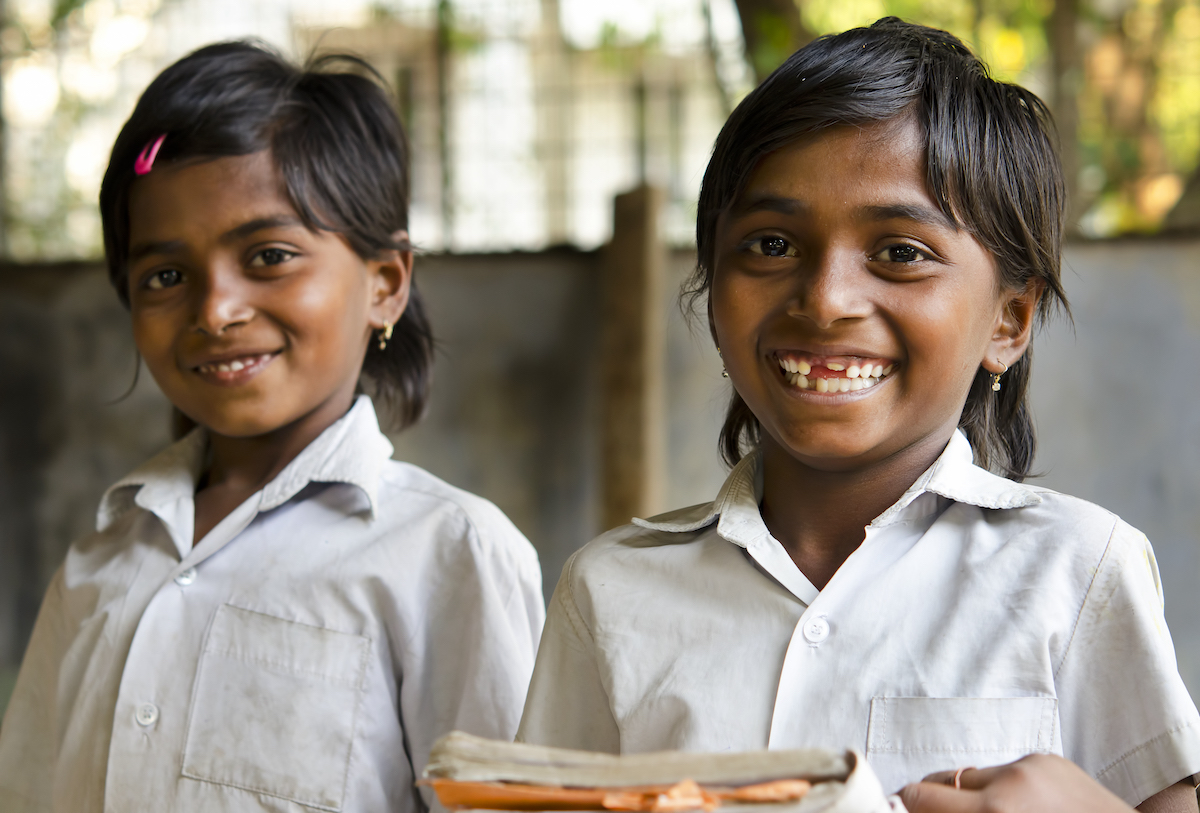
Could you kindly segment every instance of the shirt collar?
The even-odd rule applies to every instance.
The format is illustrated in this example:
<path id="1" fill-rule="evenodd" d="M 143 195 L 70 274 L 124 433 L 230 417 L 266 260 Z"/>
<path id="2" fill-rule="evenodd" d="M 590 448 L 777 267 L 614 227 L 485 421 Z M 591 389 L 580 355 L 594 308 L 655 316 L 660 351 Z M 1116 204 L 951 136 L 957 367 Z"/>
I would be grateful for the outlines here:
<path id="1" fill-rule="evenodd" d="M 930 493 L 955 501 L 990 509 L 1009 509 L 1040 503 L 1041 498 L 1034 489 L 999 476 L 974 465 L 971 444 L 960 430 L 956 430 L 943 452 L 898 500 L 870 523 L 877 528 L 907 519 L 908 510 L 921 494 Z M 748 549 L 770 535 L 758 511 L 762 493 L 761 451 L 756 450 L 744 458 L 732 469 L 714 501 L 662 515 L 648 520 L 634 519 L 634 523 L 647 529 L 678 533 L 694 531 L 717 522 L 720 536 Z"/>
<path id="2" fill-rule="evenodd" d="M 378 510 L 378 490 L 383 466 L 393 453 L 393 446 L 379 430 L 377 417 L 369 396 L 360 395 L 346 415 L 326 429 L 262 489 L 258 511 L 270 510 L 288 501 L 311 482 L 345 483 L 359 487 L 368 499 L 372 518 Z M 194 509 L 195 488 L 203 471 L 208 443 L 206 431 L 199 427 L 111 486 L 102 497 L 97 517 L 97 531 L 104 531 L 123 513 L 136 505 L 154 513 L 190 540 Z"/>

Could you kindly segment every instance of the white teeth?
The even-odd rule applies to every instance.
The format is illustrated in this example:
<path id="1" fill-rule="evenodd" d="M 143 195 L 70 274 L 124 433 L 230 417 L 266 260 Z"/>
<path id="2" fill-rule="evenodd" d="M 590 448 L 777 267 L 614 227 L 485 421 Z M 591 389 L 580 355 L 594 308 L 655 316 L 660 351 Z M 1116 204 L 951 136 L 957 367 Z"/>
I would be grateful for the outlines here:
<path id="1" fill-rule="evenodd" d="M 223 372 L 230 372 L 230 365 L 225 363 L 219 363 L 217 366 L 218 371 Z"/>
<path id="2" fill-rule="evenodd" d="M 239 371 L 248 365 L 244 364 L 240 361 L 236 361 L 230 362 L 230 367 L 232 371 Z"/>
<path id="3" fill-rule="evenodd" d="M 891 373 L 898 365 L 890 364 L 885 366 L 881 364 L 853 364 L 847 367 L 836 362 L 830 362 L 823 365 L 828 369 L 835 372 L 845 372 L 844 376 L 825 378 L 809 378 L 813 366 L 803 360 L 787 359 L 780 359 L 779 363 L 786 372 L 785 377 L 789 384 L 803 390 L 814 390 L 819 393 L 836 393 L 855 392 L 873 387 L 878 384 L 883 377 Z"/>

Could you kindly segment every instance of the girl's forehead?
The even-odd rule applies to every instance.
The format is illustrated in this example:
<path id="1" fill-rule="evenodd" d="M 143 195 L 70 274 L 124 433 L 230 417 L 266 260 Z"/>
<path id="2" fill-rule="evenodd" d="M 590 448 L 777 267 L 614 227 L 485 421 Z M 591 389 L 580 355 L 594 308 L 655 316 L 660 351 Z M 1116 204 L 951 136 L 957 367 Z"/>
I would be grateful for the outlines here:
<path id="1" fill-rule="evenodd" d="M 189 160 L 174 162 L 157 162 L 150 173 L 136 179 L 130 187 L 129 206 L 131 243 L 141 231 L 176 230 L 183 228 L 193 231 L 207 227 L 219 228 L 261 213 L 296 215 L 279 172 L 267 150 L 241 156 L 228 156 L 204 160 Z"/>
<path id="2" fill-rule="evenodd" d="M 800 195 L 807 199 L 842 200 L 853 192 L 857 196 L 895 196 L 929 198 L 926 180 L 924 138 L 916 122 L 906 118 L 856 126 L 840 125 L 801 136 L 762 157 L 757 163 L 730 209 L 734 213 L 766 197 Z"/>

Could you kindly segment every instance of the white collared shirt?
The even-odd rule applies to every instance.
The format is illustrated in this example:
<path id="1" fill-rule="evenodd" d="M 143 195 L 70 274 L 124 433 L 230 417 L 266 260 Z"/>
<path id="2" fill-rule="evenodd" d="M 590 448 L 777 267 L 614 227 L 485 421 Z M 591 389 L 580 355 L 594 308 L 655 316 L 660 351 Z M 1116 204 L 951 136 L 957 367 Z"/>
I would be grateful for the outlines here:
<path id="1" fill-rule="evenodd" d="M 518 738 L 527 742 L 625 753 L 669 749 L 712 751 L 809 747 L 862 749 L 889 793 L 936 770 L 1004 763 L 1030 752 L 1064 753 L 1132 805 L 1200 770 L 1200 717 L 1180 678 L 1163 613 L 1157 568 L 1147 538 L 1110 513 L 1081 500 L 1003 479 L 974 466 L 969 442 L 957 432 L 941 456 L 901 498 L 867 527 L 865 540 L 819 592 L 769 532 L 760 516 L 761 465 L 753 454 L 733 469 L 715 501 L 614 530 L 589 543 L 568 562 L 554 594 Z"/>
<path id="2" fill-rule="evenodd" d="M 206 436 L 198 429 L 113 486 L 101 502 L 96 533 L 75 543 L 48 590 L 0 733 L 0 809 L 6 812 L 121 813 L 128 811 L 421 811 L 430 804 L 414 788 L 435 738 L 454 728 L 506 739 L 515 732 L 544 617 L 536 552 L 493 504 L 445 484 L 419 468 L 389 459 L 393 447 L 380 432 L 370 400 L 361 396 L 351 410 L 193 547 L 194 493 L 205 455 Z"/>

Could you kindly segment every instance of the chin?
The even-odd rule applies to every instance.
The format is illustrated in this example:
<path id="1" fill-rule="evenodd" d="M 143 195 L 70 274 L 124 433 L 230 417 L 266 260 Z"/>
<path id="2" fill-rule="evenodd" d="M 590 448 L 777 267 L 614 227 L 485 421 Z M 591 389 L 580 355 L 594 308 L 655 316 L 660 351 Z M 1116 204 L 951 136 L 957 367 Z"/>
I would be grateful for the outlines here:
<path id="1" fill-rule="evenodd" d="M 871 443 L 865 443 L 860 440 L 846 437 L 844 432 L 837 437 L 813 438 L 790 438 L 787 442 L 780 444 L 782 449 L 793 458 L 815 469 L 831 471 L 849 470 L 877 457 L 878 445 Z"/>
<path id="2" fill-rule="evenodd" d="M 258 410 L 248 409 L 237 409 L 215 410 L 211 409 L 199 410 L 188 413 L 197 423 L 213 434 L 233 438 L 251 438 L 271 433 L 290 423 L 287 419 Z"/>

